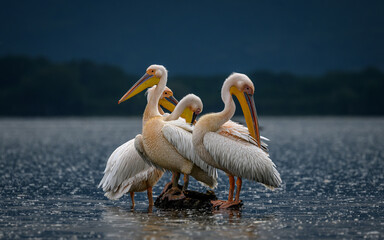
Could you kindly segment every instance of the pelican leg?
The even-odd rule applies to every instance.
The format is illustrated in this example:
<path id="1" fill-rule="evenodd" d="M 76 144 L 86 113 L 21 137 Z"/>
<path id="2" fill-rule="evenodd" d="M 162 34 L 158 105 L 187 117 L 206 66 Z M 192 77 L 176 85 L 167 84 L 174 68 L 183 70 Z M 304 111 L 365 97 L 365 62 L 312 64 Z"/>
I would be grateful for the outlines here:
<path id="1" fill-rule="evenodd" d="M 175 180 L 176 176 L 175 172 L 172 172 L 172 178 L 171 182 L 168 182 L 164 187 L 160 195 L 163 195 L 164 196 L 167 191 L 172 187 L 173 187 L 174 182 L 178 182 L 178 179 L 177 181 L 176 180 L 176 178 Z"/>
<path id="2" fill-rule="evenodd" d="M 152 192 L 153 194 L 152 187 L 148 187 L 147 191 L 148 201 L 149 202 L 149 206 L 153 206 L 154 205 L 153 201 L 153 197 Z"/>
<path id="3" fill-rule="evenodd" d="M 229 176 L 229 180 L 230 186 L 229 190 L 228 201 L 233 201 L 233 196 L 235 185 L 235 181 L 234 176 L 230 175 Z"/>
<path id="4" fill-rule="evenodd" d="M 172 188 L 165 192 L 165 193 L 162 198 L 163 201 L 166 197 L 169 200 L 180 200 L 186 198 L 182 191 L 181 190 L 178 186 L 178 182 L 180 177 L 180 173 L 178 172 L 173 172 L 172 181 Z"/>
<path id="5" fill-rule="evenodd" d="M 180 177 L 180 173 L 176 172 L 173 172 L 172 179 L 172 188 L 177 187 L 178 187 L 178 182 Z"/>
<path id="6" fill-rule="evenodd" d="M 148 213 L 152 213 L 153 209 L 153 206 L 151 205 L 149 206 L 148 207 Z"/>
<path id="7" fill-rule="evenodd" d="M 240 201 L 239 196 L 240 198 L 240 193 L 242 186 L 242 179 L 239 177 L 238 176 L 236 183 L 237 187 L 236 191 L 235 202 L 239 202 Z"/>
<path id="8" fill-rule="evenodd" d="M 223 200 L 219 200 L 211 201 L 211 202 L 213 205 L 213 207 L 218 207 L 228 202 L 232 202 L 233 200 L 233 196 L 235 185 L 235 181 L 234 176 L 228 174 L 229 182 L 229 190 L 228 201 Z"/>
<path id="9" fill-rule="evenodd" d="M 132 204 L 132 208 L 134 208 L 135 204 L 134 199 L 134 192 L 130 192 L 130 195 Z"/>
<path id="10" fill-rule="evenodd" d="M 189 183 L 189 175 L 185 174 L 184 175 L 184 179 L 183 177 L 184 183 L 182 190 L 183 191 L 187 190 Z"/>
<path id="11" fill-rule="evenodd" d="M 236 183 L 237 186 L 235 200 L 227 200 L 229 201 L 220 206 L 220 208 L 238 207 L 240 207 L 242 205 L 242 201 L 239 198 L 242 185 L 242 179 L 239 177 L 238 176 Z"/>

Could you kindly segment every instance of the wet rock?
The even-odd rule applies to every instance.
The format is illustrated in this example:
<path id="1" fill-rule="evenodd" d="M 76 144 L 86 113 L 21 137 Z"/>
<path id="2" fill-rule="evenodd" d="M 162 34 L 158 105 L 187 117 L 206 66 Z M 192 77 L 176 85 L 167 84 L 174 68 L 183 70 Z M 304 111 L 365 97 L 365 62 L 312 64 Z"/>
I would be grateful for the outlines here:
<path id="1" fill-rule="evenodd" d="M 211 200 L 218 200 L 214 192 L 209 190 L 205 193 L 202 193 L 190 190 L 183 191 L 185 197 L 181 199 L 170 199 L 166 196 L 169 195 L 169 191 L 171 186 L 169 185 L 167 189 L 164 190 L 157 198 L 154 205 L 158 208 L 169 209 L 211 209 L 212 207 Z M 179 186 L 180 190 L 181 188 L 180 184 Z M 181 197 L 181 190 L 180 195 Z"/>

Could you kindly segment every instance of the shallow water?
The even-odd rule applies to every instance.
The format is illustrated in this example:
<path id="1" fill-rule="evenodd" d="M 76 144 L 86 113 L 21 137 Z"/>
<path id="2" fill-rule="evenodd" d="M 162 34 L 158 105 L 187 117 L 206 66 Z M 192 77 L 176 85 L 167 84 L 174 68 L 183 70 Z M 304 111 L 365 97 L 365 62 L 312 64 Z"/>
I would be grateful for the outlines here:
<path id="1" fill-rule="evenodd" d="M 263 135 L 271 139 L 269 144 L 271 157 L 276 164 L 283 180 L 282 188 L 271 191 L 259 184 L 244 180 L 241 198 L 244 202 L 242 210 L 198 211 L 194 210 L 166 211 L 153 208 L 152 212 L 148 211 L 146 193 L 139 193 L 135 195 L 136 205 L 131 211 L 129 196 L 116 201 L 107 200 L 97 185 L 102 177 L 107 159 L 114 149 L 140 132 L 141 120 L 137 118 L 69 118 L 47 119 L 0 119 L 0 200 L 0 238 L 87 238 L 129 239 L 176 238 L 190 239 L 201 238 L 211 239 L 218 237 L 225 239 L 307 239 L 312 238 L 335 239 L 384 239 L 384 118 L 288 118 L 275 117 L 260 119 Z M 228 191 L 228 180 L 224 174 L 220 173 L 219 186 L 215 191 L 219 198 L 226 199 Z M 155 197 L 160 193 L 164 184 L 170 180 L 170 174 L 165 174 L 154 190 Z M 191 179 L 190 188 L 194 190 L 205 191 L 196 181 Z"/>

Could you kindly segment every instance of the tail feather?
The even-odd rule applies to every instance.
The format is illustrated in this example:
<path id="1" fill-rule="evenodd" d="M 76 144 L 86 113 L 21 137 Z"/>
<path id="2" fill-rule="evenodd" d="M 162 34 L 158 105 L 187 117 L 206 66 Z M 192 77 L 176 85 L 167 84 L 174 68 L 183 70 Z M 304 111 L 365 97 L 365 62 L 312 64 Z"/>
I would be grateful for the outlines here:
<path id="1" fill-rule="evenodd" d="M 280 175 L 280 174 L 274 166 L 273 171 L 273 173 L 271 177 L 265 182 L 269 182 L 268 183 L 264 185 L 270 189 L 273 190 L 281 185 L 282 181 Z"/>

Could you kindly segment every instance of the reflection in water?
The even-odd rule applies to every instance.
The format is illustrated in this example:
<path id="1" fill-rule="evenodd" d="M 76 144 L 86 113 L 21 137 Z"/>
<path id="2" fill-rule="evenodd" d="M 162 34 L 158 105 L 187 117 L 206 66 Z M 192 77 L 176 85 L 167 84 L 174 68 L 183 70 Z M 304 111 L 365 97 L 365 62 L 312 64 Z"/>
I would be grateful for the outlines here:
<path id="1" fill-rule="evenodd" d="M 223 215 L 228 217 L 229 224 L 230 223 L 234 223 L 236 219 L 240 219 L 241 217 L 241 208 L 240 210 L 234 209 L 215 209 L 211 212 L 215 215 Z"/>
<path id="2" fill-rule="evenodd" d="M 194 238 L 198 237 L 211 238 L 215 237 L 226 238 L 257 238 L 258 226 L 260 223 L 273 220 L 267 217 L 255 218 L 248 218 L 242 219 L 242 214 L 241 210 L 219 210 L 202 212 L 197 210 L 188 210 L 166 211 L 156 209 L 154 212 L 130 210 L 118 207 L 104 206 L 102 215 L 102 219 L 111 231 L 110 232 L 104 231 L 105 237 L 115 237 L 119 238 L 128 237 L 145 239 L 160 238 Z"/>

